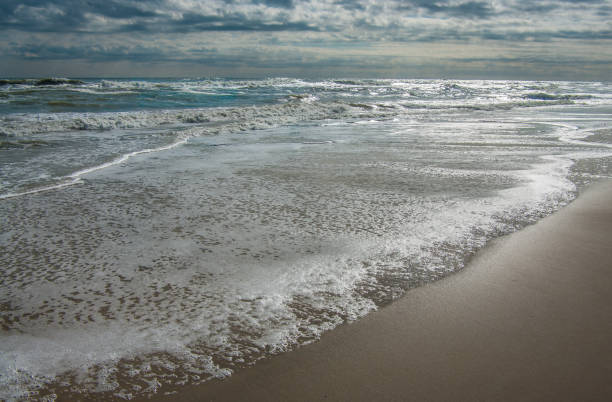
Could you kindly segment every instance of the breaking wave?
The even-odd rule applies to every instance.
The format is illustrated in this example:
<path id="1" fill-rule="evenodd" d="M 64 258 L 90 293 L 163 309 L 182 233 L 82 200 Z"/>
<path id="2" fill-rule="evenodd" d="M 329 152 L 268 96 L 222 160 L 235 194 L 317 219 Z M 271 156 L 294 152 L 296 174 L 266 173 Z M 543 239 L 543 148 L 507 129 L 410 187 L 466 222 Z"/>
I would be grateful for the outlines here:
<path id="1" fill-rule="evenodd" d="M 576 99 L 591 99 L 587 97 L 556 96 L 527 98 L 532 100 L 521 100 L 510 102 L 403 102 L 371 103 L 336 101 L 323 102 L 313 95 L 291 95 L 281 103 L 271 105 L 240 107 L 118 112 L 45 114 L 33 115 L 10 115 L 0 118 L 0 135 L 7 137 L 66 131 L 128 129 L 142 129 L 163 127 L 174 128 L 197 125 L 197 128 L 192 127 L 193 134 L 205 135 L 261 129 L 311 120 L 370 118 L 385 119 L 408 113 L 409 109 L 430 110 L 505 110 L 517 108 L 573 104 Z"/>

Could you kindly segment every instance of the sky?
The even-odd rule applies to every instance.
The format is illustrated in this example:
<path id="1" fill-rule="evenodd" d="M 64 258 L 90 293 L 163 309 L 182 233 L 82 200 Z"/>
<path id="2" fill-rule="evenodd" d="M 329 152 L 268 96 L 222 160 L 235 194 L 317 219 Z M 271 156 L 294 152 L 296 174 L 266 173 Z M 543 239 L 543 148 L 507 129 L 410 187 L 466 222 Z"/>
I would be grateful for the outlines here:
<path id="1" fill-rule="evenodd" d="M 612 0 L 308 0 L 98 0 L 0 0 L 0 77 L 213 77 L 267 77 L 278 76 L 311 78 L 350 77 L 581 80 L 612 81 Z"/>

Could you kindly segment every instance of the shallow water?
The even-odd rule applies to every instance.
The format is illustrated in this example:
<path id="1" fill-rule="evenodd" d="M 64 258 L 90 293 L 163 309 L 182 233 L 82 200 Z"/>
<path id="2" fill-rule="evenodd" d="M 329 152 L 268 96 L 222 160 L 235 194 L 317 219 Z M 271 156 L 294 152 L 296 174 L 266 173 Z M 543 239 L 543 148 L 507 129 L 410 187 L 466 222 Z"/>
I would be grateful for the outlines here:
<path id="1" fill-rule="evenodd" d="M 575 197 L 578 187 L 610 175 L 612 103 L 610 85 L 601 83 L 380 80 L 310 82 L 276 78 L 263 81 L 196 80 L 150 81 L 91 81 L 41 88 L 17 83 L 4 89 L 9 104 L 0 114 L 2 187 L 0 249 L 2 330 L 0 334 L 0 397 L 9 399 L 77 392 L 102 392 L 107 397 L 125 398 L 232 374 L 230 370 L 317 339 L 323 331 L 360 317 L 400 296 L 408 289 L 460 270 L 469 256 L 492 238 L 519 229 L 558 209 Z M 69 91 L 85 97 L 77 110 L 50 111 L 47 99 L 64 99 Z M 97 112 L 86 104 L 101 91 L 111 98 Z"/>

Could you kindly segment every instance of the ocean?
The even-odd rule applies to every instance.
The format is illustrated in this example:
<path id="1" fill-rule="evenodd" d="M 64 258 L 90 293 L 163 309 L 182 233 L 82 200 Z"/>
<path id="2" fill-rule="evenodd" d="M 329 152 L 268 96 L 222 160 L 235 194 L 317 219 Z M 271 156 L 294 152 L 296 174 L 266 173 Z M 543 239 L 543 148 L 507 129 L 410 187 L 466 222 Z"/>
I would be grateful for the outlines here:
<path id="1" fill-rule="evenodd" d="M 51 399 L 71 394 L 123 399 L 177 391 L 181 386 L 229 376 L 235 370 L 318 339 L 322 333 L 379 309 L 413 288 L 461 270 L 472 255 L 492 240 L 536 222 L 570 202 L 589 182 L 612 177 L 612 83 L 454 80 L 306 80 L 283 78 L 252 80 L 202 79 L 88 79 L 0 80 L 0 225 L 0 400 Z"/>

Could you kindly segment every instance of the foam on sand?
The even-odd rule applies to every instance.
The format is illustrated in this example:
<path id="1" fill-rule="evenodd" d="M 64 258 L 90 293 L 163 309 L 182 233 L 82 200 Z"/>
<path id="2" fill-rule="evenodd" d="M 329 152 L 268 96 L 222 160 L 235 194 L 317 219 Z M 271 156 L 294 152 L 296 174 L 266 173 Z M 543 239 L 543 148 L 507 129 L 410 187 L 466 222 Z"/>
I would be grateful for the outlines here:
<path id="1" fill-rule="evenodd" d="M 176 395 L 156 396 L 152 400 L 208 399 L 222 401 L 238 399 L 246 394 L 254 401 L 275 399 L 296 400 L 346 399 L 358 401 L 378 399 L 403 400 L 407 395 L 416 400 L 577 400 L 607 401 L 612 391 L 611 351 L 609 340 L 612 334 L 611 270 L 612 248 L 609 241 L 612 231 L 612 184 L 608 181 L 589 189 L 568 207 L 532 226 L 499 241 L 479 253 L 462 272 L 445 279 L 411 291 L 399 301 L 351 325 L 341 327 L 325 335 L 320 342 L 270 360 L 267 364 L 238 372 L 226 380 L 180 390 Z"/>

